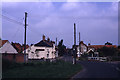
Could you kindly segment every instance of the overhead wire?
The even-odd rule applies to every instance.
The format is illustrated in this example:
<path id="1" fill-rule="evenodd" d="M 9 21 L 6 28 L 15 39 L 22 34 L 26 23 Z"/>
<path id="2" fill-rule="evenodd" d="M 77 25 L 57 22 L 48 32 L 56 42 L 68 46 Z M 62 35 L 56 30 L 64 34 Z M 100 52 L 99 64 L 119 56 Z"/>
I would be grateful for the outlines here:
<path id="1" fill-rule="evenodd" d="M 3 18 L 9 21 L 19 25 L 23 26 L 25 25 L 21 22 L 11 18 L 5 15 L 1 14 L 0 15 L 2 15 Z M 31 28 L 26 28 L 37 36 L 37 37 L 40 36 L 39 34 L 41 34 L 42 37 L 43 34 L 39 33 L 35 31 L 33 30 L 35 29 L 30 29 L 33 27 L 33 26 L 29 24 L 29 25 L 26 26 L 32 27 Z M 20 28 L 19 27 L 13 36 L 12 39 L 13 39 L 13 37 L 15 38 L 17 34 L 18 33 Z M 49 37 L 48 36 L 44 34 L 45 36 Z M 5 11 L 4 10 L 4 12 L 5 12 Z"/>

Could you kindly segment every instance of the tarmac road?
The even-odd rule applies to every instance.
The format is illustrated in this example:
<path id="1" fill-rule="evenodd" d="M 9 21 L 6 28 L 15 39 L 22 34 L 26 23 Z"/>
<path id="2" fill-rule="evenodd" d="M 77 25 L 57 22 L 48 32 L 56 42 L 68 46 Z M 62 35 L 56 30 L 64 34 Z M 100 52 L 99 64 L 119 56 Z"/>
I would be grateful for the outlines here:
<path id="1" fill-rule="evenodd" d="M 90 61 L 79 61 L 76 63 L 81 64 L 82 64 L 83 68 L 84 67 L 83 71 L 82 71 L 74 76 L 73 78 L 120 78 L 120 71 L 116 68 L 118 68 L 118 64 L 116 64 L 105 62 Z"/>

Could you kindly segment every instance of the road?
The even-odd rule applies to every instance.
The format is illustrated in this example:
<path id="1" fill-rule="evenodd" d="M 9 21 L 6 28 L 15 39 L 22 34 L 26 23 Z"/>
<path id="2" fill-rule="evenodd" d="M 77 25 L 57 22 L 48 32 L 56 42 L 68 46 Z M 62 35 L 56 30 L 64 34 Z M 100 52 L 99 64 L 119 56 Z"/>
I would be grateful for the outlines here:
<path id="1" fill-rule="evenodd" d="M 119 68 L 118 70 L 118 65 L 119 63 L 119 67 L 120 69 L 120 62 L 118 63 L 108 62 L 104 62 L 92 61 L 77 61 L 77 64 L 81 64 L 83 66 L 83 70 L 79 73 L 72 77 L 75 78 L 120 78 L 120 70 Z M 72 62 L 72 57 L 70 56 L 63 56 L 63 60 Z"/>
<path id="2" fill-rule="evenodd" d="M 116 68 L 118 68 L 117 64 L 110 63 L 106 62 L 102 62 L 90 61 L 78 61 L 78 64 L 80 64 L 84 67 L 83 71 L 82 71 L 74 76 L 73 78 L 120 78 L 120 71 Z"/>

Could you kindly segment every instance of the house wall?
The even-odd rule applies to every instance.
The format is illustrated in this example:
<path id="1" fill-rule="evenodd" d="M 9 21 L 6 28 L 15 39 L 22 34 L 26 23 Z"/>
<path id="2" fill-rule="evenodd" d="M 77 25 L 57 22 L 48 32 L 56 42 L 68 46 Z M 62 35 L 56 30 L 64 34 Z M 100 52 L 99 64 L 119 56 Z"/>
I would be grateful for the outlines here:
<path id="1" fill-rule="evenodd" d="M 87 47 L 85 45 L 81 44 L 80 47 L 81 45 L 81 52 L 83 53 L 87 52 Z"/>
<path id="2" fill-rule="evenodd" d="M 28 59 L 37 59 L 46 58 L 44 59 L 50 58 L 48 59 L 53 58 L 55 58 L 55 46 L 53 47 L 37 47 L 33 45 L 34 46 L 32 46 L 27 49 L 26 48 L 26 52 L 28 55 Z M 36 49 L 44 49 L 44 51 L 36 51 Z M 49 56 L 47 58 L 47 53 Z M 49 53 L 48 54 L 48 52 L 49 52 Z"/>
<path id="3" fill-rule="evenodd" d="M 0 49 L 0 53 L 8 53 L 13 54 L 14 53 L 18 53 L 14 47 L 8 42 L 6 42 Z"/>
<path id="4" fill-rule="evenodd" d="M 93 48 L 89 48 L 88 46 L 88 52 L 90 49 L 94 51 L 96 50 Z"/>

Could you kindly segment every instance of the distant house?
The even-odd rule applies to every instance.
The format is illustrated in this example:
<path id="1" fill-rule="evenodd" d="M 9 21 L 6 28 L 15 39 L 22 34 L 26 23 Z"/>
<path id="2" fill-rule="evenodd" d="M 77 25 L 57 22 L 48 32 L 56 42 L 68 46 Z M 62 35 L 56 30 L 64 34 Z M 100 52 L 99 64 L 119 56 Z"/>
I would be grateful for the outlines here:
<path id="1" fill-rule="evenodd" d="M 42 40 L 36 44 L 31 45 L 27 50 L 26 48 L 26 52 L 28 55 L 28 59 L 42 59 L 42 58 L 46 59 L 50 59 L 55 58 L 57 54 L 56 53 L 55 46 L 55 42 L 54 41 L 50 41 L 49 37 L 46 41 L 45 38 L 45 37 L 43 34 L 43 40 Z"/>
<path id="2" fill-rule="evenodd" d="M 24 45 L 25 44 L 21 45 L 21 52 L 23 52 L 25 50 Z M 26 43 L 26 49 L 30 48 L 29 47 L 28 43 L 27 45 Z"/>
<path id="3" fill-rule="evenodd" d="M 0 40 L 0 53 L 5 53 L 14 54 L 18 53 L 16 49 L 14 48 L 8 40 Z"/>
<path id="4" fill-rule="evenodd" d="M 77 56 L 80 57 L 82 53 L 83 54 L 86 53 L 88 50 L 88 48 L 86 44 L 85 45 L 83 41 L 82 41 L 78 44 L 80 45 L 76 45 L 77 51 Z"/>
<path id="5" fill-rule="evenodd" d="M 88 50 L 93 49 L 91 50 L 95 51 L 101 48 L 105 47 L 112 48 L 112 47 L 117 48 L 117 46 L 115 45 L 88 45 Z"/>
<path id="6" fill-rule="evenodd" d="M 111 47 L 117 48 L 117 46 L 115 45 L 90 45 L 89 43 L 88 48 L 88 52 L 87 50 L 88 56 L 88 60 L 93 60 L 106 61 L 108 59 L 105 57 L 99 57 L 99 52 L 96 51 L 99 49 L 104 47 L 113 48 Z"/>
<path id="7" fill-rule="evenodd" d="M 15 49 L 16 49 L 18 53 L 21 53 L 22 49 L 20 44 L 18 43 L 13 43 L 12 41 L 11 45 L 12 44 Z"/>
<path id="8" fill-rule="evenodd" d="M 13 43 L 12 41 L 11 45 L 12 44 L 15 49 L 16 49 L 18 53 L 22 53 L 24 50 L 24 45 L 18 44 L 20 43 Z M 30 45 L 26 45 L 26 50 L 29 46 Z"/>
<path id="9" fill-rule="evenodd" d="M 80 44 L 80 52 L 83 54 L 87 52 L 88 50 L 88 46 L 85 44 L 84 43 L 82 40 L 79 44 Z"/>

